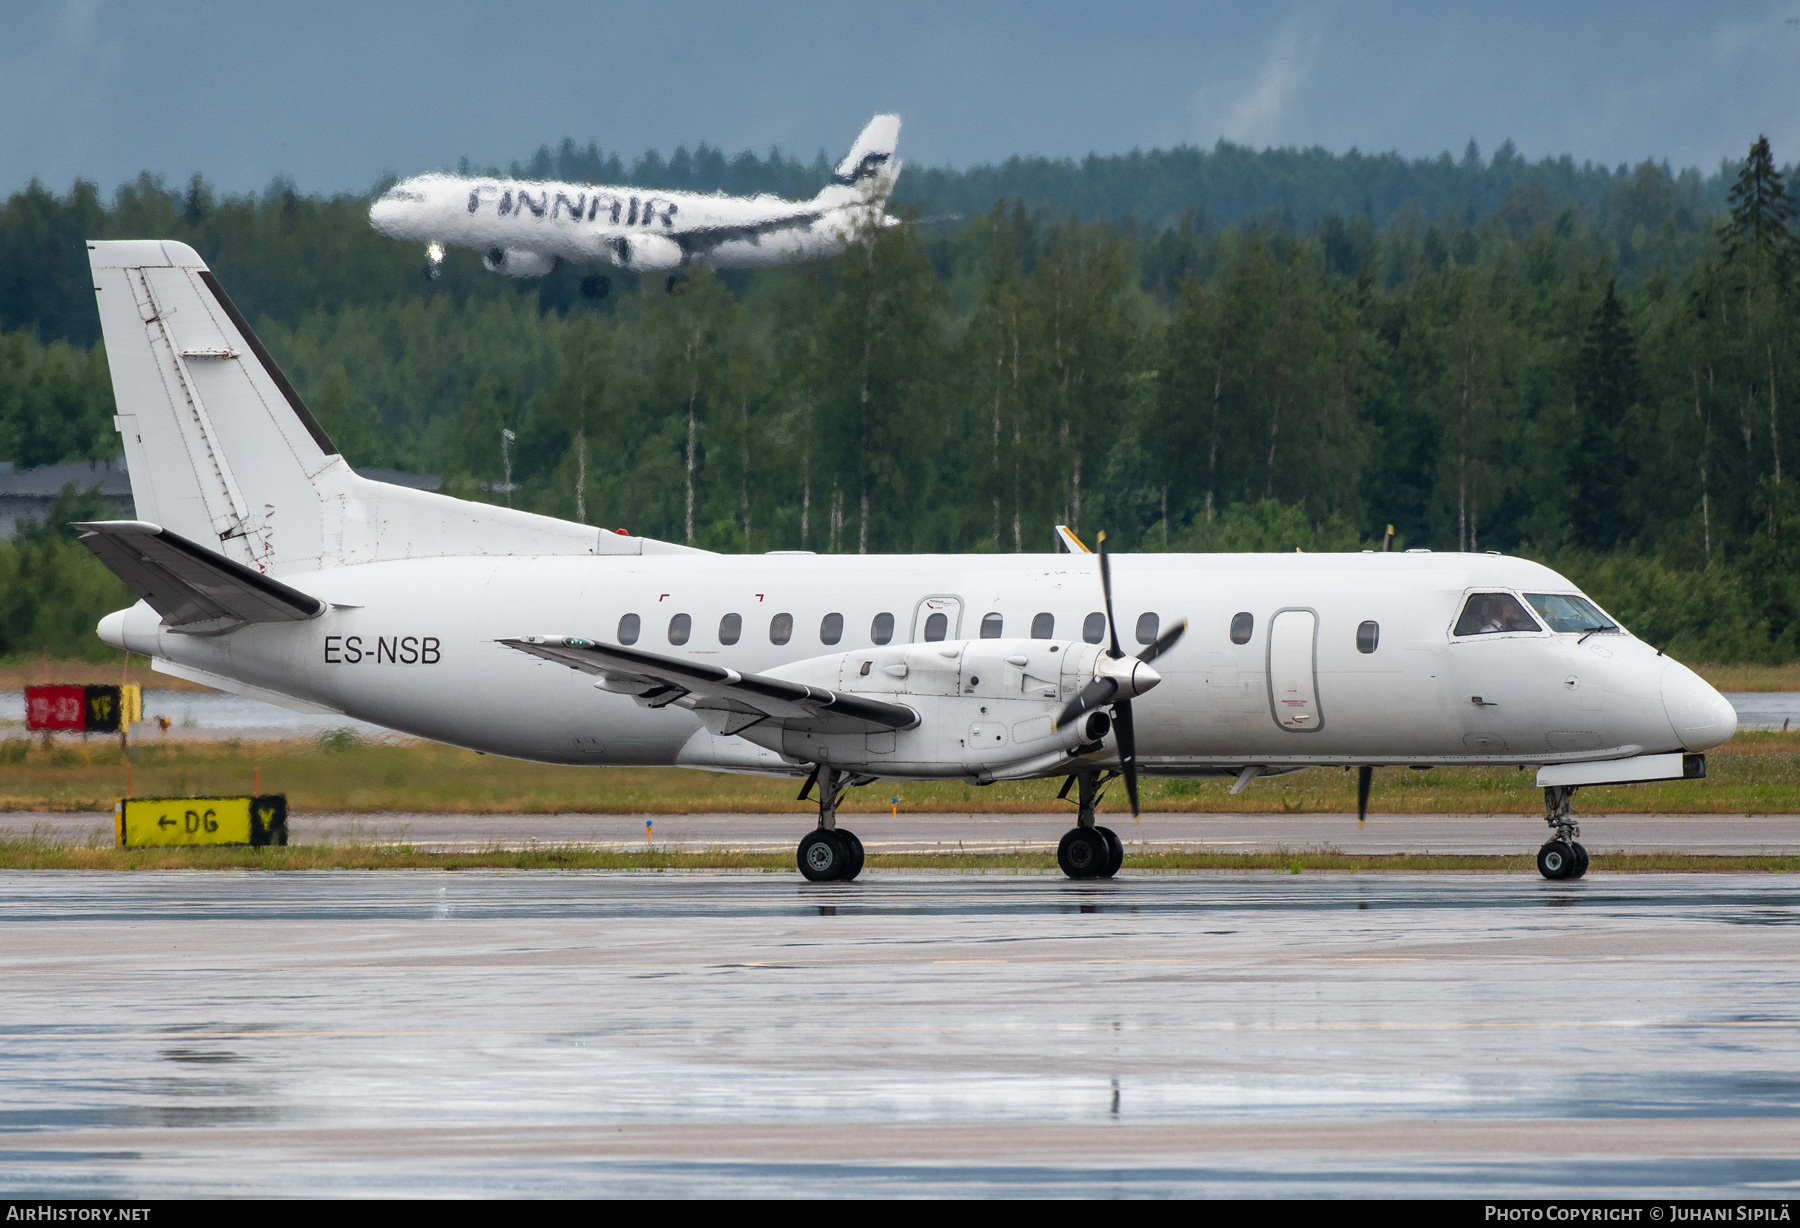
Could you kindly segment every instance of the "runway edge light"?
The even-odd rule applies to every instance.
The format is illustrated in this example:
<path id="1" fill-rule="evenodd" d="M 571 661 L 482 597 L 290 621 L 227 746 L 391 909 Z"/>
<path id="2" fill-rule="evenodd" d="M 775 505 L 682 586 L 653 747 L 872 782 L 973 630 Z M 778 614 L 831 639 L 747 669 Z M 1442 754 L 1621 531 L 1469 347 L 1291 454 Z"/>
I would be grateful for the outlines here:
<path id="1" fill-rule="evenodd" d="M 288 844 L 286 795 L 260 795 L 256 796 L 164 798 L 121 798 L 115 804 L 115 839 L 118 847 L 127 848 L 215 845 L 261 847 Z"/>

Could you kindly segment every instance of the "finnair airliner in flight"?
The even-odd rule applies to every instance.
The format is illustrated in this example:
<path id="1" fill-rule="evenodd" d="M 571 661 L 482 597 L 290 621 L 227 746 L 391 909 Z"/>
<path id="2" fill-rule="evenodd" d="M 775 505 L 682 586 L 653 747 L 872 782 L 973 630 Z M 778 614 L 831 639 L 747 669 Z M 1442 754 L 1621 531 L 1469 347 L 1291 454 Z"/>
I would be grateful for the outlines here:
<path id="1" fill-rule="evenodd" d="M 867 125 L 825 188 L 809 201 L 789 201 L 770 195 L 747 197 L 439 174 L 420 175 L 395 184 L 370 207 L 371 226 L 386 236 L 426 244 L 426 276 L 437 276 L 447 245 L 479 250 L 488 270 L 523 278 L 546 275 L 559 259 L 581 264 L 609 264 L 633 272 L 673 272 L 693 262 L 723 268 L 773 265 L 836 255 L 858 232 L 887 223 L 884 210 L 901 168 L 894 156 L 901 121 L 898 115 L 878 115 Z"/>
<path id="2" fill-rule="evenodd" d="M 1135 813 L 1139 774 L 1232 777 L 1237 792 L 1259 777 L 1317 767 L 1358 770 L 1361 809 L 1375 769 L 1485 764 L 1536 768 L 1551 833 L 1537 860 L 1547 878 L 1579 877 L 1588 865 L 1569 803 L 1579 785 L 1704 776 L 1704 753 L 1735 733 L 1734 709 L 1700 677 L 1619 626 L 1564 577 L 1535 562 L 1486 554 L 1350 553 L 1096 556 L 1065 531 L 1068 553 L 1049 555 L 725 555 L 368 480 L 349 467 L 196 252 L 177 241 L 93 241 L 88 246 L 138 521 L 87 523 L 82 541 L 143 599 L 100 622 L 104 642 L 150 656 L 162 672 L 305 710 L 339 713 L 452 744 L 544 763 L 670 765 L 791 777 L 818 800 L 818 821 L 798 839 L 797 865 L 809 880 L 854 879 L 862 864 L 862 843 L 836 821 L 843 790 L 880 779 L 1043 780 L 1077 802 L 1058 860 L 1070 877 L 1111 876 L 1122 865 L 1123 842 L 1096 819 L 1103 788 L 1121 779 Z"/>

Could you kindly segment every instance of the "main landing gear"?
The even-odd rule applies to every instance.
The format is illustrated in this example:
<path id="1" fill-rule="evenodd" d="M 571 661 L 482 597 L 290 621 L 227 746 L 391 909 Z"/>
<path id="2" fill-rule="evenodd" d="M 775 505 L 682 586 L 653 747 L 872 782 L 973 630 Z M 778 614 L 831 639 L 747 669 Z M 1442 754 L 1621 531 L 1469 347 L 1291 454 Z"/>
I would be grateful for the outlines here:
<path id="1" fill-rule="evenodd" d="M 802 838 L 797 849 L 798 869 L 811 882 L 850 881 L 857 877 L 864 865 L 864 846 L 855 834 L 836 825 L 836 813 L 843 789 L 852 784 L 867 783 L 866 779 L 850 780 L 846 773 L 826 765 L 820 765 L 806 783 L 798 798 L 804 801 L 816 783 L 818 788 L 819 820 L 817 828 Z"/>
<path id="2" fill-rule="evenodd" d="M 1545 788 L 1546 821 L 1552 830 L 1552 838 L 1539 849 L 1537 857 L 1538 870 L 1548 880 L 1579 879 L 1588 871 L 1589 853 L 1577 840 L 1579 829 L 1571 814 L 1570 805 L 1574 786 L 1553 786 Z"/>
<path id="3" fill-rule="evenodd" d="M 1110 829 L 1096 824 L 1096 808 L 1106 785 L 1119 774 L 1085 771 L 1070 776 L 1058 798 L 1066 797 L 1071 785 L 1079 785 L 1077 826 L 1063 835 L 1058 848 L 1058 862 L 1065 875 L 1073 879 L 1113 877 L 1122 866 L 1125 851 L 1122 839 Z"/>

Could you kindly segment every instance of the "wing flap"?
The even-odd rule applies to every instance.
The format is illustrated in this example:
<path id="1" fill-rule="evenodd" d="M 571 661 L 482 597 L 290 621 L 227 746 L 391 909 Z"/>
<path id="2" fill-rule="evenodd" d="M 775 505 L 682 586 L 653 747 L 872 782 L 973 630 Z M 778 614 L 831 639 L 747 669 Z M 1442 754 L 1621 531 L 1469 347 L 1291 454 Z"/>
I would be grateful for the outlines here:
<path id="1" fill-rule="evenodd" d="M 909 729 L 918 723 L 917 713 L 903 705 L 758 674 L 746 674 L 729 668 L 573 637 L 524 636 L 499 640 L 511 648 L 599 676 L 607 690 L 633 694 L 640 702 L 657 708 L 677 701 L 688 707 L 730 714 L 727 726 L 736 730 L 763 719 L 845 722 L 847 728 Z"/>
<path id="2" fill-rule="evenodd" d="M 71 527 L 86 531 L 78 541 L 163 617 L 162 622 L 173 629 L 200 632 L 227 630 L 242 624 L 301 621 L 317 616 L 326 606 L 322 601 L 190 541 L 153 523 L 134 521 L 77 523 Z"/>

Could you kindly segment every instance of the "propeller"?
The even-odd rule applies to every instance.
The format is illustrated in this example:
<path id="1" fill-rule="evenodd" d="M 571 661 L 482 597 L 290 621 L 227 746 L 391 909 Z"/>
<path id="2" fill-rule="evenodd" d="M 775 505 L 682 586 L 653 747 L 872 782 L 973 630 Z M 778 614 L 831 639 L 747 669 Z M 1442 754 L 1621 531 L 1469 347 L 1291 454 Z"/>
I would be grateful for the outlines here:
<path id="1" fill-rule="evenodd" d="M 1368 802 L 1371 789 L 1373 768 L 1365 764 L 1358 769 L 1358 823 L 1359 829 L 1363 827 L 1368 808 Z"/>
<path id="2" fill-rule="evenodd" d="M 1106 621 L 1110 642 L 1096 663 L 1094 678 L 1062 709 L 1053 726 L 1060 729 L 1096 709 L 1109 706 L 1132 815 L 1140 814 L 1134 725 L 1130 700 L 1156 686 L 1162 678 L 1149 664 L 1175 644 L 1187 629 L 1185 619 L 1164 632 L 1135 657 L 1126 657 L 1119 643 L 1114 615 L 1109 560 L 1104 531 L 1098 535 L 1098 554 Z"/>

